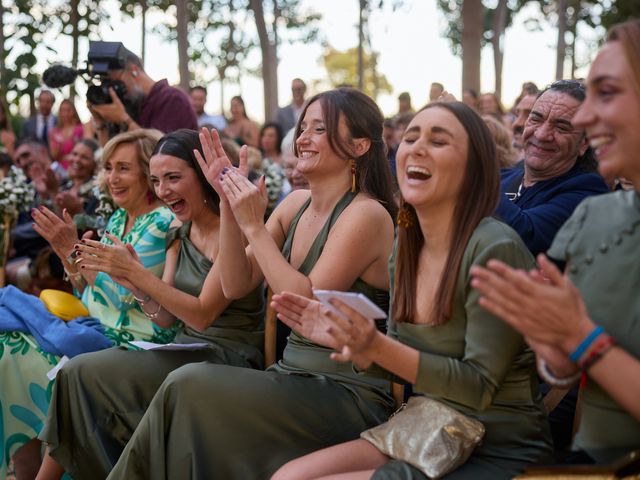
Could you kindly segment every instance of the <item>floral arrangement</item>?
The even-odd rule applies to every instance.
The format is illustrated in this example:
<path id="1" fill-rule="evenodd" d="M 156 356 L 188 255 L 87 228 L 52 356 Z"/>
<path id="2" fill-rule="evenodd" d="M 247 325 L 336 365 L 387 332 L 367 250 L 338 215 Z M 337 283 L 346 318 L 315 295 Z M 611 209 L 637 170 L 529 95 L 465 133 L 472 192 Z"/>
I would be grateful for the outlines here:
<path id="1" fill-rule="evenodd" d="M 284 170 L 277 164 L 273 163 L 269 160 L 265 160 L 262 165 L 262 172 L 265 177 L 265 182 L 268 198 L 268 214 L 272 211 L 280 197 L 284 182 Z"/>
<path id="2" fill-rule="evenodd" d="M 0 181 L 0 267 L 4 267 L 5 263 L 10 231 L 19 214 L 28 211 L 33 205 L 35 197 L 35 190 L 32 184 L 28 183 L 26 176 L 21 169 L 15 166 L 11 166 L 5 175 Z"/>
<path id="3" fill-rule="evenodd" d="M 0 214 L 3 218 L 5 223 L 7 220 L 14 221 L 21 212 L 27 212 L 33 205 L 35 197 L 35 190 L 32 184 L 28 183 L 27 179 L 22 169 L 12 165 L 9 170 L 0 182 Z"/>
<path id="4" fill-rule="evenodd" d="M 83 231 L 92 229 L 97 231 L 98 236 L 102 236 L 109 219 L 118 208 L 115 204 L 109 193 L 101 189 L 99 185 L 93 185 L 93 196 L 98 199 L 98 205 L 93 215 L 88 215 L 83 213 L 74 215 L 74 222 L 79 230 L 83 230 Z"/>

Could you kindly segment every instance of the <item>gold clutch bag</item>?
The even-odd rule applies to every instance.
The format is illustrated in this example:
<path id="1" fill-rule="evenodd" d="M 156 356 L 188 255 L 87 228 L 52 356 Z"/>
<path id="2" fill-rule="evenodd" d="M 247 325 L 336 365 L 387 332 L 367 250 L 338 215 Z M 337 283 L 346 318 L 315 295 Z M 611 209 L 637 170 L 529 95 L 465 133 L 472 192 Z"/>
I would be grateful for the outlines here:
<path id="1" fill-rule="evenodd" d="M 484 435 L 485 429 L 482 423 L 430 398 L 419 396 L 414 396 L 384 423 L 361 433 L 361 437 L 371 443 L 383 453 L 395 459 L 405 461 L 419 469 L 430 478 L 438 478 L 464 464 Z"/>

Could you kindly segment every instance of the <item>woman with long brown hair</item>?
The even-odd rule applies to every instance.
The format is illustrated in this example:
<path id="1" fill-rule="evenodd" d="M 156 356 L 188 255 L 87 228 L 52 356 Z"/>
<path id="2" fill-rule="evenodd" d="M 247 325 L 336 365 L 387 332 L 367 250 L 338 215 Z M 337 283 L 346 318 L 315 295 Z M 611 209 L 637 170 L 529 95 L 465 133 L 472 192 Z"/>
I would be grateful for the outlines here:
<path id="1" fill-rule="evenodd" d="M 445 404 L 463 414 L 480 420 L 487 430 L 482 442 L 467 463 L 446 478 L 510 478 L 526 464 L 535 462 L 550 451 L 548 428 L 536 386 L 533 355 L 519 334 L 485 311 L 477 303 L 478 295 L 468 285 L 470 267 L 496 257 L 518 268 L 529 268 L 533 263 L 531 256 L 517 234 L 506 225 L 492 218 L 499 194 L 499 175 L 492 138 L 482 119 L 465 104 L 455 102 L 430 104 L 415 116 L 404 133 L 397 154 L 397 176 L 402 198 L 397 243 L 391 263 L 392 279 L 392 304 L 388 336 L 375 330 L 373 322 L 338 301 L 334 304 L 347 319 L 319 307 L 313 301 L 288 293 L 273 298 L 281 319 L 302 334 L 313 335 L 320 316 L 329 327 L 321 332 L 335 351 L 333 358 L 340 361 L 351 360 L 364 369 L 376 363 L 382 376 L 391 374 L 413 385 L 415 392 Z M 341 474 L 343 479 L 378 478 L 428 478 L 405 461 L 393 461 L 365 439 L 359 439 L 317 452 L 286 465 L 275 475 L 275 479 L 309 479 Z M 417 417 L 414 422 L 428 421 Z"/>
<path id="2" fill-rule="evenodd" d="M 238 298 L 265 280 L 273 291 L 293 290 L 311 298 L 313 288 L 358 291 L 380 304 L 388 303 L 387 261 L 393 242 L 393 201 L 390 176 L 382 139 L 383 117 L 372 99 L 355 89 L 343 88 L 322 93 L 310 99 L 296 128 L 298 167 L 309 180 L 311 190 L 298 190 L 285 197 L 264 224 L 266 197 L 263 183 L 258 188 L 229 166 L 215 136 L 202 135 L 205 157 L 201 163 L 208 179 L 220 193 L 220 245 L 219 266 L 223 291 L 227 298 Z M 173 372 L 162 385 L 109 478 L 218 478 L 222 479 L 267 478 L 282 464 L 305 453 L 357 437 L 360 431 L 384 421 L 393 405 L 387 381 L 356 374 L 350 365 L 337 365 L 329 359 L 330 350 L 295 332 L 291 332 L 281 360 L 263 372 L 205 363 L 188 366 Z M 249 242 L 245 251 L 243 237 Z"/>

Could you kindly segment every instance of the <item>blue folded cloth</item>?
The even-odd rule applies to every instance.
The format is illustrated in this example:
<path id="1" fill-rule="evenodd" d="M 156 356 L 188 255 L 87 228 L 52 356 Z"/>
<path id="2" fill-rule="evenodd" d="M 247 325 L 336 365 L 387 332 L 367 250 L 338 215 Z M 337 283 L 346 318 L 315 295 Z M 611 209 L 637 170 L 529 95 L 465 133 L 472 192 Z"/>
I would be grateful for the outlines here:
<path id="1" fill-rule="evenodd" d="M 36 297 L 23 292 L 13 286 L 8 286 L 0 289 L 0 331 L 18 331 L 31 334 L 35 337 L 40 347 L 46 352 L 59 356 L 66 355 L 70 357 L 111 347 L 113 343 L 104 334 L 104 329 L 98 320 L 92 317 L 79 317 L 69 322 L 65 322 L 49 312 L 43 302 Z"/>

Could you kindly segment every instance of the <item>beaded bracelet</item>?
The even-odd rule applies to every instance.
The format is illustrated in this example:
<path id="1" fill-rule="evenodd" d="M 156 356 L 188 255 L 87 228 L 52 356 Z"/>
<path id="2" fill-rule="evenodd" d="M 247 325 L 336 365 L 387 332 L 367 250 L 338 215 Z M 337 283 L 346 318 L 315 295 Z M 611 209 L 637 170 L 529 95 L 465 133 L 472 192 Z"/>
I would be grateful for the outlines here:
<path id="1" fill-rule="evenodd" d="M 573 362 L 577 362 L 595 340 L 599 336 L 604 333 L 604 329 L 600 326 L 596 326 L 591 332 L 576 348 L 569 356 L 569 359 Z"/>
<path id="2" fill-rule="evenodd" d="M 545 382 L 552 386 L 564 388 L 571 386 L 581 378 L 582 372 L 580 371 L 568 377 L 559 378 L 554 375 L 549 369 L 547 364 L 544 359 L 538 357 L 537 363 L 540 376 Z"/>
<path id="3" fill-rule="evenodd" d="M 148 319 L 155 320 L 158 316 L 159 314 L 162 309 L 162 305 L 158 303 L 158 307 L 156 311 L 152 313 L 149 313 L 142 309 L 143 312 Z"/>
<path id="4" fill-rule="evenodd" d="M 614 338 L 606 334 L 592 349 L 588 355 L 582 357 L 578 362 L 579 368 L 583 371 L 587 371 L 591 367 L 598 361 L 612 348 L 617 344 Z"/>
<path id="5" fill-rule="evenodd" d="M 82 275 L 78 272 L 73 273 L 69 272 L 65 267 L 64 272 L 66 276 L 66 279 L 76 281 L 80 281 L 78 280 L 82 279 Z"/>
<path id="6" fill-rule="evenodd" d="M 133 292 L 132 294 L 134 299 L 142 306 L 143 306 L 151 299 L 150 295 L 145 295 L 145 297 L 143 298 L 138 298 Z"/>

